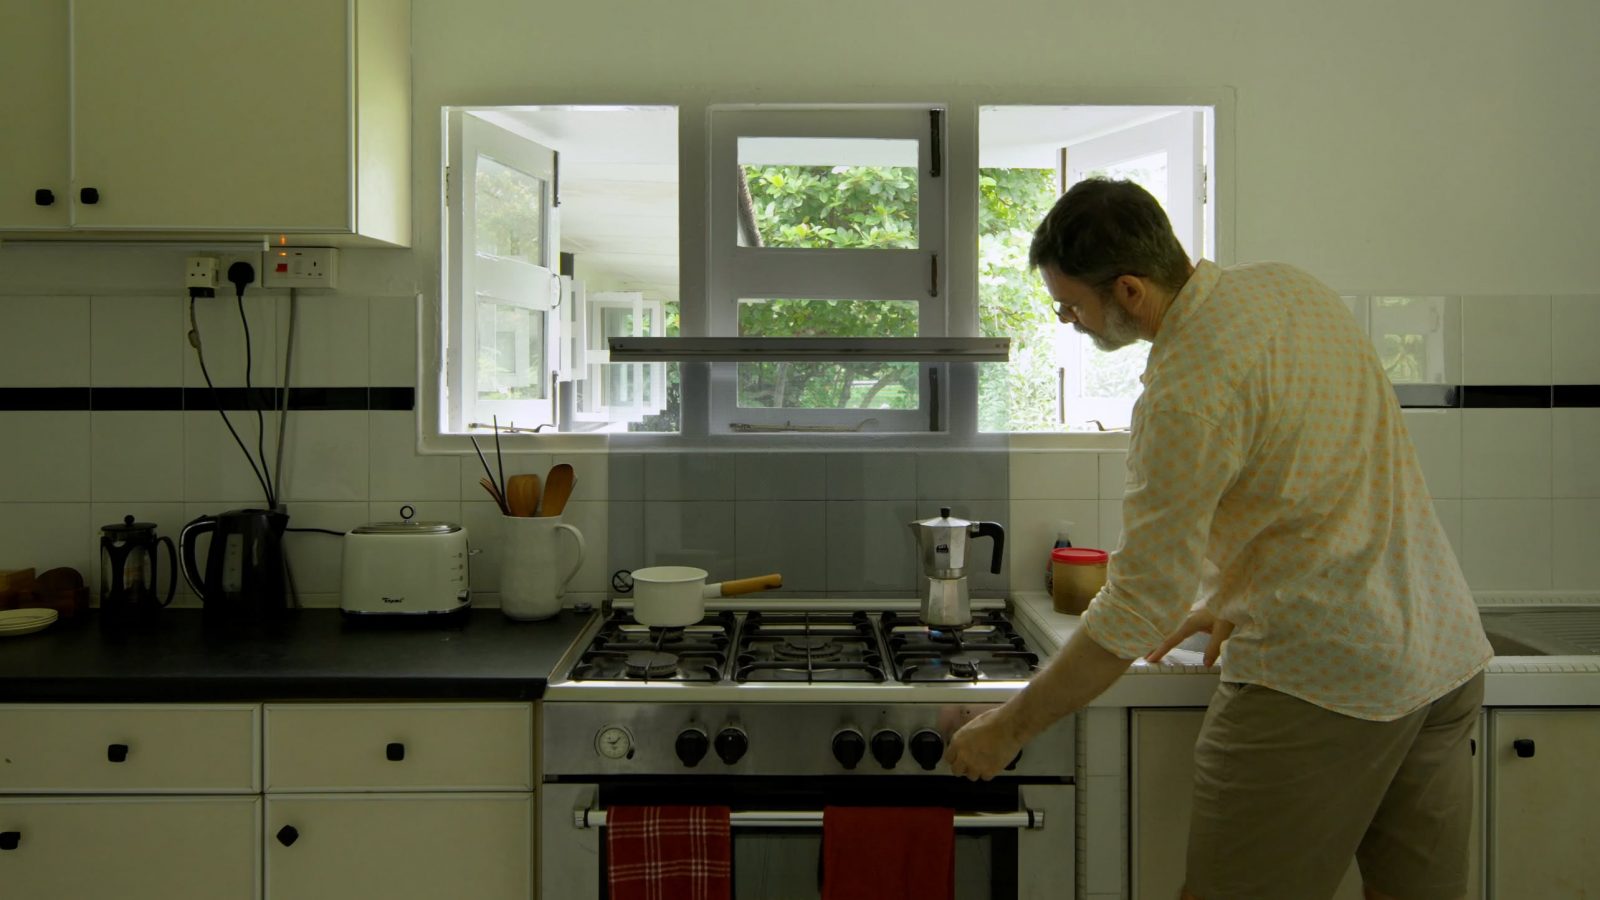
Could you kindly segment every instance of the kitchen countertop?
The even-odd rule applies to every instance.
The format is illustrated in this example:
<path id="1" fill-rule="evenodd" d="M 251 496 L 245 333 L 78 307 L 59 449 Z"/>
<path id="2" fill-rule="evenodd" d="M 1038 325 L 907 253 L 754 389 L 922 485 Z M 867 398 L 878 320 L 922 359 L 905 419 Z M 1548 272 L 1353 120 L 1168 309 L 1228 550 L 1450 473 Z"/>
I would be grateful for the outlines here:
<path id="1" fill-rule="evenodd" d="M 138 629 L 104 630 L 94 612 L 81 621 L 59 622 L 35 634 L 0 639 L 0 702 L 174 702 L 287 700 L 325 698 L 353 700 L 412 699 L 532 700 L 540 697 L 554 666 L 592 615 L 566 610 L 543 622 L 514 622 L 492 608 L 471 609 L 464 624 L 456 627 L 381 627 L 345 623 L 339 609 L 298 609 L 271 627 L 223 629 L 205 625 L 199 609 L 165 609 L 150 626 Z"/>
<path id="2" fill-rule="evenodd" d="M 1600 706 L 1600 656 L 1547 656 L 1543 657 L 1495 657 L 1490 663 L 1485 684 L 1485 706 Z M 1220 678 L 1220 666 L 1202 666 L 1199 652 L 1175 650 L 1160 664 L 1137 663 L 1118 681 L 1090 705 L 1115 707 L 1206 707 Z M 1046 654 L 1054 654 L 1079 625 L 1080 617 L 1055 612 L 1047 592 L 1021 592 L 1011 599 L 1014 612 Z M 1507 602 L 1480 598 L 1480 605 L 1498 607 Z M 1539 605 L 1537 598 L 1516 605 Z"/>

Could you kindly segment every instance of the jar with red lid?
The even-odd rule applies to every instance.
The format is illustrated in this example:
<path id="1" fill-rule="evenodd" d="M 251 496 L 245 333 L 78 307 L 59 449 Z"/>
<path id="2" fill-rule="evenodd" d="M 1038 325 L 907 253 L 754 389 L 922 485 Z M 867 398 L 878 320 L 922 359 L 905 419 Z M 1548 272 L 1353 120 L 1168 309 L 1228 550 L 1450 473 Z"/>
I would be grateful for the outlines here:
<path id="1" fill-rule="evenodd" d="M 1075 547 L 1054 549 L 1051 554 L 1053 608 L 1058 612 L 1076 615 L 1082 613 L 1093 598 L 1105 584 L 1109 554 L 1099 549 Z"/>

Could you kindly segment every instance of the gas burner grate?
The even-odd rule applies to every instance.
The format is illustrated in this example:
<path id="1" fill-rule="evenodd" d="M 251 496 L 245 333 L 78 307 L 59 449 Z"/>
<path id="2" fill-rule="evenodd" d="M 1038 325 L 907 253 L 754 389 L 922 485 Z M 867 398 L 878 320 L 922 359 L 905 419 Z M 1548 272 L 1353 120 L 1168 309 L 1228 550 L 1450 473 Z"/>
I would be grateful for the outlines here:
<path id="1" fill-rule="evenodd" d="M 862 612 L 832 612 L 768 613 L 757 611 L 746 616 L 738 638 L 733 677 L 736 682 L 860 682 L 881 683 L 889 679 L 883 664 L 879 641 L 871 619 Z"/>
<path id="2" fill-rule="evenodd" d="M 960 628 L 931 627 L 914 618 L 886 612 L 881 623 L 897 678 L 901 681 L 915 683 L 955 681 L 1025 680 L 1038 668 L 1038 656 L 1027 649 L 1025 642 L 1000 612 L 991 611 L 977 615 L 971 624 Z"/>
<path id="3" fill-rule="evenodd" d="M 716 682 L 721 680 L 737 621 L 732 613 L 723 612 L 690 626 L 674 628 L 647 627 L 622 614 L 615 615 L 605 623 L 572 670 L 572 680 L 681 681 Z"/>

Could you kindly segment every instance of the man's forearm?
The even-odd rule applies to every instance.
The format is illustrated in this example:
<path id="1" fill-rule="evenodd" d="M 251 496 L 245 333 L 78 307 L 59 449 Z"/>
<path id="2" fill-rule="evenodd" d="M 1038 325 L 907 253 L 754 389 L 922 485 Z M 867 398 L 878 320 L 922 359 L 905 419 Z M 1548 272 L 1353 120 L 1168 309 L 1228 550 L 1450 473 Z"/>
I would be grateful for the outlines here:
<path id="1" fill-rule="evenodd" d="M 1103 648 L 1080 627 L 1071 636 L 1066 645 L 1030 683 L 1025 689 L 1005 704 L 1001 711 L 1011 718 L 1014 731 L 1023 743 L 1029 741 L 1062 717 L 1082 708 L 1112 685 L 1126 670 L 1132 662 L 1118 657 Z"/>

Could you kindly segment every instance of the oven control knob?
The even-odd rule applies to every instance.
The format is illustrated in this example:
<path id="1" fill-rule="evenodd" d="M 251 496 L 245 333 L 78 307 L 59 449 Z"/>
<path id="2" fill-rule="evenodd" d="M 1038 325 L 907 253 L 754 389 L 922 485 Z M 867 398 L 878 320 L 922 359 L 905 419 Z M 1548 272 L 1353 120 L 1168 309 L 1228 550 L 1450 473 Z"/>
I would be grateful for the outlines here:
<path id="1" fill-rule="evenodd" d="M 832 740 L 832 752 L 837 761 L 847 770 L 853 770 L 864 757 L 866 750 L 866 741 L 860 731 L 854 728 L 845 728 L 835 734 Z"/>
<path id="2" fill-rule="evenodd" d="M 870 745 L 873 756 L 884 769 L 892 769 L 901 758 L 905 750 L 904 739 L 899 733 L 891 730 L 880 730 L 872 736 Z"/>
<path id="3" fill-rule="evenodd" d="M 706 755 L 710 746 L 710 742 L 705 732 L 698 728 L 688 728 L 677 736 L 674 749 L 677 756 L 685 767 L 695 767 Z"/>
<path id="4" fill-rule="evenodd" d="M 748 737 L 742 729 L 735 726 L 729 726 L 721 730 L 716 737 L 714 744 L 717 755 L 726 765 L 732 765 L 738 762 L 747 752 L 749 745 Z"/>
<path id="5" fill-rule="evenodd" d="M 932 730 L 924 729 L 914 734 L 910 741 L 910 754 L 923 769 L 930 771 L 936 768 L 944 756 L 944 741 L 940 734 Z"/>

